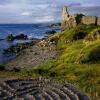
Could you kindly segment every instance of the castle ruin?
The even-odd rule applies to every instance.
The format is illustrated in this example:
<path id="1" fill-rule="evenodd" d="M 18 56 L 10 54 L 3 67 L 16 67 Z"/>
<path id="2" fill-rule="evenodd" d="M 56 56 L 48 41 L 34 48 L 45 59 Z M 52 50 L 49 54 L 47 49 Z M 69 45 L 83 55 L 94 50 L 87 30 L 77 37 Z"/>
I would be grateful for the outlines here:
<path id="1" fill-rule="evenodd" d="M 79 24 L 81 24 L 79 23 L 83 24 L 90 25 L 88 24 L 100 25 L 100 17 L 92 16 L 86 16 L 82 14 L 76 14 L 78 13 L 70 15 L 69 15 L 67 6 L 64 6 L 62 12 L 62 24 L 61 25 L 63 30 L 67 28 L 68 29 L 75 27 Z"/>

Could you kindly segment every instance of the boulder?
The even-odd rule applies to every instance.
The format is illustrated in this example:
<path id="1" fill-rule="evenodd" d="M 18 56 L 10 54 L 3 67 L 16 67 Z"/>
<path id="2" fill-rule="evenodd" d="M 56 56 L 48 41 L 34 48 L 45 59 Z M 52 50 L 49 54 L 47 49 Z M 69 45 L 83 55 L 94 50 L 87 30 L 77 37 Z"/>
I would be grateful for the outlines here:
<path id="1" fill-rule="evenodd" d="M 54 30 L 50 30 L 52 31 L 47 31 L 46 34 L 55 34 L 57 32 Z"/>
<path id="2" fill-rule="evenodd" d="M 16 39 L 25 39 L 23 40 L 28 39 L 27 35 L 23 34 L 21 34 L 14 36 L 11 34 L 9 34 L 6 38 L 7 41 L 12 41 Z"/>

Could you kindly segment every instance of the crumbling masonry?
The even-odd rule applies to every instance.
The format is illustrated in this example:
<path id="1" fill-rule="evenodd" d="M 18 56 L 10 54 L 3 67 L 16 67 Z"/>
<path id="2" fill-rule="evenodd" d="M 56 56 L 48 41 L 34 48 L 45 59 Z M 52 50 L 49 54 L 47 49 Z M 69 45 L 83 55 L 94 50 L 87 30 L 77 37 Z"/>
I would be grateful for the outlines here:
<path id="1" fill-rule="evenodd" d="M 62 12 L 62 26 L 61 24 L 62 28 L 63 29 L 67 29 L 65 28 L 69 29 L 74 27 L 81 23 L 82 24 L 86 24 L 87 25 L 91 24 L 100 25 L 100 17 L 92 16 L 86 16 L 82 14 L 75 14 L 69 15 L 68 11 L 67 6 L 64 6 Z"/>

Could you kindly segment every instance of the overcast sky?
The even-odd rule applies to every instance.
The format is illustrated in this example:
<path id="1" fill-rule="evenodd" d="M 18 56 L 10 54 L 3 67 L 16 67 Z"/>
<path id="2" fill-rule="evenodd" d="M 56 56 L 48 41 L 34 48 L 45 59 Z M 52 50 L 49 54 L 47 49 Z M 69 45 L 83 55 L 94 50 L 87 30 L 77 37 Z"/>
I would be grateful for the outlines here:
<path id="1" fill-rule="evenodd" d="M 70 13 L 74 13 L 76 12 L 80 13 L 80 12 L 85 14 L 88 15 L 93 15 L 100 16 L 100 0 L 0 0 L 0 23 L 36 23 L 49 22 L 58 21 L 60 20 L 61 10 L 64 5 L 68 5 L 69 7 L 69 11 Z"/>

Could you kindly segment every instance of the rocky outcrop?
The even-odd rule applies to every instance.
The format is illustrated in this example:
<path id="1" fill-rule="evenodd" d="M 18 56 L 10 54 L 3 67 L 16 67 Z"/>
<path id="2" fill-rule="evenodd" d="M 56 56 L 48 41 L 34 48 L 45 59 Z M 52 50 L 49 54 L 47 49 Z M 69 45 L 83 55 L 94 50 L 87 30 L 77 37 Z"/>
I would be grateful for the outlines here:
<path id="1" fill-rule="evenodd" d="M 18 43 L 15 45 L 10 46 L 10 47 L 3 50 L 4 52 L 3 51 L 4 54 L 13 53 L 17 54 L 21 51 L 30 47 L 34 45 L 41 40 L 38 39 L 35 39 L 30 42 L 22 43 Z"/>
<path id="2" fill-rule="evenodd" d="M 87 96 L 83 93 L 78 90 L 73 86 L 70 84 L 66 82 L 62 84 L 58 82 L 56 82 L 52 80 L 41 78 L 32 78 L 34 79 L 30 78 L 32 79 L 14 79 L 5 81 L 0 83 L 0 100 L 89 100 L 88 96 Z"/>
<path id="3" fill-rule="evenodd" d="M 95 16 L 86 16 L 82 14 L 76 14 L 78 13 L 70 15 L 69 15 L 67 6 L 64 6 L 62 12 L 62 25 L 61 23 L 62 30 L 67 29 L 65 28 L 69 29 L 75 27 L 79 24 L 83 24 L 90 25 L 88 24 L 100 25 L 100 18 Z"/>
<path id="4" fill-rule="evenodd" d="M 6 38 L 7 41 L 12 41 L 16 39 L 20 39 L 24 40 L 28 39 L 28 36 L 24 34 L 21 34 L 14 36 L 11 34 L 9 34 Z"/>
<path id="5" fill-rule="evenodd" d="M 48 31 L 44 34 L 52 35 L 50 34 L 55 34 L 57 32 L 54 30 L 49 30 L 51 31 Z"/>

